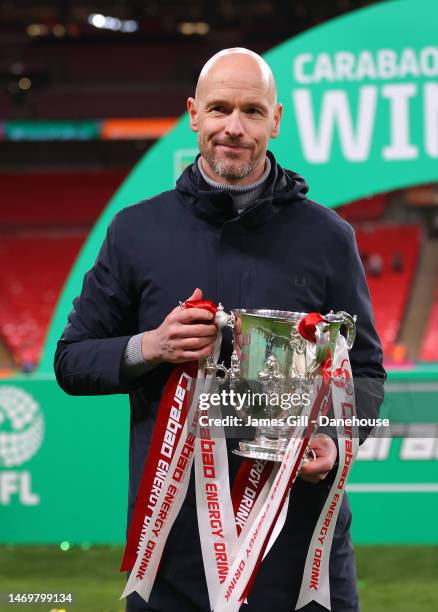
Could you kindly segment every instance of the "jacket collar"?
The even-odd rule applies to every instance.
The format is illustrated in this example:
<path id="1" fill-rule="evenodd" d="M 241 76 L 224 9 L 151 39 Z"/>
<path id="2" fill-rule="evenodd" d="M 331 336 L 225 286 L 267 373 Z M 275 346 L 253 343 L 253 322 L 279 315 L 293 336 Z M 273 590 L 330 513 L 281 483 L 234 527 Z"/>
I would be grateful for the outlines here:
<path id="1" fill-rule="evenodd" d="M 230 193 L 223 190 L 211 188 L 202 177 L 197 167 L 198 155 L 194 163 L 185 170 L 176 183 L 176 189 L 185 196 L 184 201 L 193 211 L 195 215 L 202 218 L 215 225 L 222 225 L 228 221 L 239 222 L 248 226 L 257 226 L 265 223 L 283 206 L 293 201 L 304 199 L 308 189 L 307 184 L 298 174 L 285 170 L 278 165 L 272 153 L 267 152 L 271 162 L 271 170 L 265 182 L 265 187 L 258 200 L 251 206 L 240 214 L 236 210 Z"/>

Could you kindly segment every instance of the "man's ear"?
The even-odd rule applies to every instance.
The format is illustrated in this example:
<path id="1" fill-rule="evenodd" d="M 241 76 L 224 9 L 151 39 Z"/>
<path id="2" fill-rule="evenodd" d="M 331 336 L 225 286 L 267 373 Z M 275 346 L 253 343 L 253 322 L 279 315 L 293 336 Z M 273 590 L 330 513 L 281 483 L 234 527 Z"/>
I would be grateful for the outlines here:
<path id="1" fill-rule="evenodd" d="M 189 114 L 190 120 L 190 127 L 193 132 L 197 132 L 198 130 L 197 119 L 197 111 L 195 99 L 191 97 L 189 97 L 187 101 L 187 109 Z"/>
<path id="2" fill-rule="evenodd" d="M 279 134 L 280 130 L 280 121 L 282 116 L 283 106 L 282 104 L 278 103 L 275 108 L 274 115 L 273 126 L 271 132 L 271 136 L 272 138 L 276 138 Z"/>

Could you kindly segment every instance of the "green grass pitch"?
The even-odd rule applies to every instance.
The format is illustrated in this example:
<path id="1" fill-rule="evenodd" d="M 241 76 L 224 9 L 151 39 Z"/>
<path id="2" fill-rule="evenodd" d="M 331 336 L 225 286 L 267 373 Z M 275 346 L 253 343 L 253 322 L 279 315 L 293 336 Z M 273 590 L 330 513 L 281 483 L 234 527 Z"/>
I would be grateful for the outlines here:
<path id="1" fill-rule="evenodd" d="M 52 612 L 120 612 L 124 611 L 124 602 L 119 600 L 123 588 L 124 576 L 118 572 L 123 548 L 118 546 L 70 546 L 66 551 L 57 546 L 2 546 L 0 548 L 0 610 L 29 612 L 33 610 Z M 433 612 L 438 609 L 438 547 L 400 546 L 357 546 L 356 551 L 359 590 L 361 599 L 361 612 Z M 72 593 L 74 604 L 8 604 L 8 593 L 32 593 Z"/>

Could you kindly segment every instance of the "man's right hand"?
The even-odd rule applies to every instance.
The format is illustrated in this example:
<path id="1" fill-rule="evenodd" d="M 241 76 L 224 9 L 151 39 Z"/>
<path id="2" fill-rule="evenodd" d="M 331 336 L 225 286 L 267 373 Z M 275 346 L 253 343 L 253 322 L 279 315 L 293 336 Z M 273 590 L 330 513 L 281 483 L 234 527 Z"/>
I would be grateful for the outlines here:
<path id="1" fill-rule="evenodd" d="M 142 351 L 144 359 L 152 365 L 157 365 L 163 362 L 178 363 L 197 360 L 206 357 L 212 353 L 218 330 L 216 325 L 212 323 L 214 315 L 205 309 L 195 308 L 183 309 L 179 306 L 170 312 L 158 328 L 144 333 L 142 337 Z M 188 300 L 195 300 L 202 299 L 203 295 L 201 290 L 197 288 Z"/>

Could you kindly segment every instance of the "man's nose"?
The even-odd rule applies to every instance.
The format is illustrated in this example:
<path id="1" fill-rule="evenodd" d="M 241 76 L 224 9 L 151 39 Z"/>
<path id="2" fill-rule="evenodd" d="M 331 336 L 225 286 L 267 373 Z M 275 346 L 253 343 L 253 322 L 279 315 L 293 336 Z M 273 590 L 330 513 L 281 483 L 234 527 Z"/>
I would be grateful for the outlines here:
<path id="1" fill-rule="evenodd" d="M 238 137 L 242 136 L 244 132 L 243 125 L 241 119 L 240 113 L 237 111 L 235 111 L 229 115 L 228 120 L 225 127 L 225 131 L 227 135 L 234 137 Z"/>

